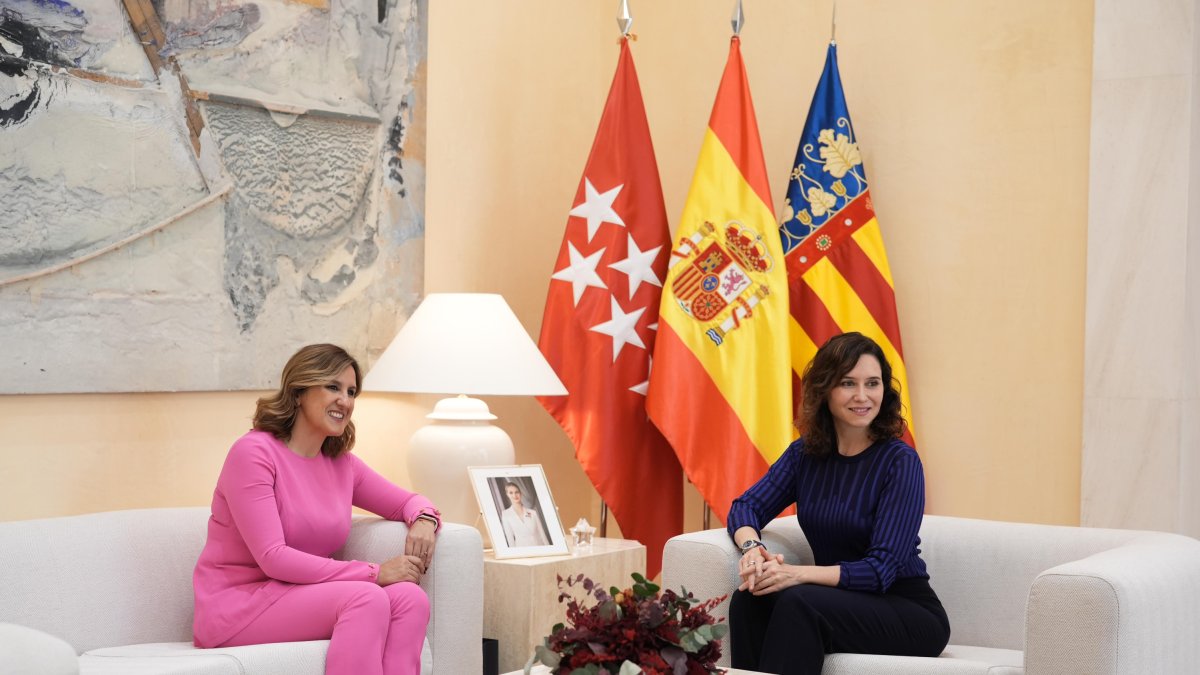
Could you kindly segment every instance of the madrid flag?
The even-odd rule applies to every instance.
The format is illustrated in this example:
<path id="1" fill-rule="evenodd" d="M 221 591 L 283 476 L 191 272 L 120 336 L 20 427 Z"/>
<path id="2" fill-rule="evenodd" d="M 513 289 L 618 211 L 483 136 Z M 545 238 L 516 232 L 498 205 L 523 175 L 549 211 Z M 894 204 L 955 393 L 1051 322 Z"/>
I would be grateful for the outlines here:
<path id="1" fill-rule="evenodd" d="M 911 406 L 896 309 L 894 287 L 880 229 L 875 216 L 856 135 L 851 124 L 837 66 L 836 44 L 829 44 L 826 62 L 803 129 L 789 183 L 780 231 L 788 272 L 791 309 L 792 361 L 797 377 L 827 339 L 842 332 L 857 331 L 875 340 L 883 349 L 899 385 L 907 426 L 905 440 L 913 445 Z"/>
<path id="2" fill-rule="evenodd" d="M 659 573 L 665 540 L 682 531 L 682 472 L 674 453 L 646 415 L 645 401 L 663 278 L 668 257 L 669 232 L 656 161 L 628 40 L 624 39 L 614 80 L 569 217 L 547 296 L 539 346 L 569 392 L 567 396 L 539 397 L 540 402 L 564 429 L 575 445 L 577 458 L 626 536 L 638 540 L 647 547 L 647 573 L 652 578 Z"/>
<path id="3" fill-rule="evenodd" d="M 677 234 L 662 295 L 660 324 L 647 403 L 650 416 L 670 442 L 691 482 L 722 521 L 726 519 L 731 501 L 760 477 L 793 439 L 787 280 L 776 221 L 773 213 L 758 129 L 737 36 L 733 38 Z"/>

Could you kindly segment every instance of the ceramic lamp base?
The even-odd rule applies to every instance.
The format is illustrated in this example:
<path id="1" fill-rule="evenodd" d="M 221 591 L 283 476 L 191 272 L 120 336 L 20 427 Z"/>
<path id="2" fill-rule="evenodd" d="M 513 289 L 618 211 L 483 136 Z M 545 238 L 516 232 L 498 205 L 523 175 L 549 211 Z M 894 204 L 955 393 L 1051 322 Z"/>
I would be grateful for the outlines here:
<path id="1" fill-rule="evenodd" d="M 482 400 L 460 396 L 439 401 L 432 413 L 426 416 L 432 422 L 417 430 L 410 439 L 407 457 L 407 464 L 413 490 L 429 498 L 439 510 L 446 521 L 477 526 L 483 532 L 482 522 L 477 523 L 480 510 L 466 469 L 471 466 L 502 466 L 515 464 L 515 453 L 511 438 L 501 429 L 491 424 L 495 418 Z"/>

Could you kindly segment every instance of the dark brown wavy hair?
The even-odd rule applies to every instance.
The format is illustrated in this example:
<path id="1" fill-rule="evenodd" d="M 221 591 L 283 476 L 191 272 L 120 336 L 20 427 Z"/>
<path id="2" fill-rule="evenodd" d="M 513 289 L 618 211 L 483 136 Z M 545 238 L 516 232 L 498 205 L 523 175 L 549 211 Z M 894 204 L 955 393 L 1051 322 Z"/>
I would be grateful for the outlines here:
<path id="1" fill-rule="evenodd" d="M 342 348 L 331 344 L 316 344 L 303 347 L 290 358 L 283 368 L 279 390 L 271 395 L 258 399 L 253 424 L 255 429 L 269 432 L 282 441 L 290 440 L 293 426 L 299 410 L 298 397 L 306 389 L 313 386 L 322 386 L 335 380 L 348 365 L 354 369 L 356 390 L 361 391 L 362 373 L 358 362 Z M 355 427 L 351 420 L 340 437 L 329 436 L 322 442 L 321 453 L 333 459 L 352 449 L 355 441 Z"/>
<path id="2" fill-rule="evenodd" d="M 828 405 L 828 395 L 844 376 L 856 366 L 861 356 L 868 354 L 875 357 L 880 363 L 884 391 L 879 412 L 868 428 L 868 434 L 872 441 L 901 437 L 905 428 L 898 382 L 894 379 L 891 367 L 878 344 L 873 340 L 855 331 L 832 337 L 820 348 L 805 370 L 802 379 L 802 400 L 799 406 L 796 425 L 804 439 L 804 451 L 809 455 L 818 458 L 826 458 L 836 451 L 837 440 L 833 417 Z"/>

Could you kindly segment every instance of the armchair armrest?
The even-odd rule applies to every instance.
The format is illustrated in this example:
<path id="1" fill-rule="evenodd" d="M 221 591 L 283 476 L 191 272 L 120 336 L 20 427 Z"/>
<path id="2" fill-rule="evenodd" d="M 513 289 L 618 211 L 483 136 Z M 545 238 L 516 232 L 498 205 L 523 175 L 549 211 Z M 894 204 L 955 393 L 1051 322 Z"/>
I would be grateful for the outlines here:
<path id="1" fill-rule="evenodd" d="M 433 674 L 438 675 L 452 675 L 480 672 L 482 668 L 483 586 L 483 554 L 482 539 L 475 528 L 460 524 L 443 522 L 438 534 L 436 548 L 427 573 L 420 584 L 430 599 L 431 617 L 427 635 L 433 656 Z M 380 563 L 402 553 L 408 529 L 404 524 L 373 517 L 355 517 L 348 543 L 339 557 Z"/>
<path id="2" fill-rule="evenodd" d="M 1025 646 L 1026 671 L 1028 675 L 1071 672 L 1085 672 L 1099 675 L 1125 673 L 1191 673 L 1200 661 L 1200 643 L 1195 638 L 1195 627 L 1200 624 L 1200 542 L 1183 536 L 1163 533 L 1145 533 L 1117 547 L 1048 569 L 1036 578 L 1030 590 L 1027 606 Z"/>
<path id="3" fill-rule="evenodd" d="M 732 592 L 738 585 L 737 565 L 740 555 L 725 530 L 712 529 L 679 535 L 670 539 L 664 547 L 662 574 L 663 588 L 679 592 L 682 587 L 702 601 Z M 728 618 L 728 598 L 710 612 L 717 619 Z"/>
<path id="4" fill-rule="evenodd" d="M 681 587 L 703 600 L 730 594 L 736 589 L 740 581 L 737 568 L 741 555 L 724 529 L 711 529 L 675 536 L 666 543 L 663 556 L 663 587 L 678 592 Z M 788 564 L 813 564 L 812 553 L 795 517 L 783 517 L 774 520 L 762 530 L 762 540 L 770 553 L 782 553 Z M 727 598 L 711 611 L 714 618 L 727 620 L 729 599 Z M 728 666 L 729 658 L 727 650 L 719 660 L 719 665 Z"/>
<path id="5" fill-rule="evenodd" d="M 78 657 L 70 644 L 52 635 L 24 626 L 8 623 L 0 623 L 0 671 L 0 675 L 19 675 L 27 673 L 37 673 L 47 675 L 77 675 L 79 671 Z"/>

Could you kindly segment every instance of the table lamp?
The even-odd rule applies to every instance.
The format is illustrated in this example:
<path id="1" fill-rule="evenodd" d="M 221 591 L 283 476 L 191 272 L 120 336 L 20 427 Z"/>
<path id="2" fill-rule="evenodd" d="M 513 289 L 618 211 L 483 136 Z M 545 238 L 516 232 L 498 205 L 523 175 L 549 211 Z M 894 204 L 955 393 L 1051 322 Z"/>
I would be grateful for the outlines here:
<path id="1" fill-rule="evenodd" d="M 490 423 L 497 418 L 483 401 L 466 395 L 567 395 L 567 390 L 503 298 L 497 294 L 467 293 L 428 294 L 365 377 L 363 388 L 372 391 L 459 395 L 439 401 L 427 418 L 433 421 L 417 430 L 410 439 L 406 461 L 413 489 L 433 501 L 446 521 L 474 524 L 479 511 L 466 467 L 515 464 L 514 446 L 508 434 Z"/>

